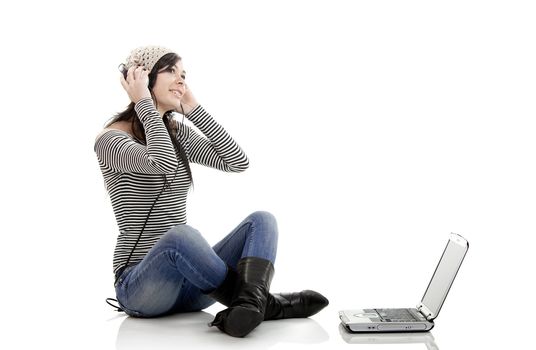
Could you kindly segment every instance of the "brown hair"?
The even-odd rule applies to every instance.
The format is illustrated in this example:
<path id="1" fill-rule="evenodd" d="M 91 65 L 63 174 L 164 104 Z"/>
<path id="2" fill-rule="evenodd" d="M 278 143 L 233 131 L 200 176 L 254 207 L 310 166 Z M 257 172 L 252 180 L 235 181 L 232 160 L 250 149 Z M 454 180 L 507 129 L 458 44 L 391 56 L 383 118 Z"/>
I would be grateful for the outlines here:
<path id="1" fill-rule="evenodd" d="M 118 121 L 125 121 L 130 122 L 133 135 L 136 139 L 145 144 L 146 144 L 146 138 L 143 125 L 139 119 L 134 108 L 135 103 L 131 102 L 124 111 L 118 113 L 107 122 L 105 126 L 106 127 Z M 172 111 L 167 111 L 163 117 L 164 124 L 168 132 L 175 149 L 179 154 L 180 160 L 184 163 L 191 183 L 193 184 L 193 180 L 191 170 L 187 156 L 177 137 L 178 129 L 178 125 L 173 119 Z M 177 62 L 181 60 L 181 57 L 174 53 L 168 53 L 160 58 L 148 75 L 149 81 L 148 87 L 156 104 L 156 99 L 153 94 L 152 89 L 156 82 L 158 72 L 162 70 L 169 69 L 174 66 Z"/>

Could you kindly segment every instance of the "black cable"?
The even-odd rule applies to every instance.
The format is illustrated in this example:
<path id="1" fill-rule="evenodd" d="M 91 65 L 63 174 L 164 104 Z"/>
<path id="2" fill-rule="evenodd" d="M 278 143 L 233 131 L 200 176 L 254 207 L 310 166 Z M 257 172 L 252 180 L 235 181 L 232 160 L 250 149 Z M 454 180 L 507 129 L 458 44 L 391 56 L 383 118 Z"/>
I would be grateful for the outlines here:
<path id="1" fill-rule="evenodd" d="M 177 168 L 174 175 L 173 179 L 168 183 L 164 180 L 164 185 L 157 196 L 152 204 L 148 214 L 146 218 L 142 228 L 132 249 L 131 250 L 126 262 L 123 267 L 119 268 L 114 283 L 115 286 L 119 278 L 126 267 L 127 268 L 131 258 L 140 240 L 153 209 L 157 201 L 165 189 L 166 187 L 170 186 L 175 179 L 178 172 L 178 168 Z M 109 301 L 113 301 L 119 303 L 117 299 L 111 298 L 106 298 L 106 303 L 111 306 L 115 308 L 119 312 L 124 311 L 119 305 L 114 305 Z"/>
<path id="2" fill-rule="evenodd" d="M 153 209 L 157 201 L 166 188 L 167 186 L 171 191 L 171 185 L 175 179 L 178 173 L 178 166 L 175 170 L 174 176 L 170 182 L 167 182 L 167 178 L 165 174 L 163 174 L 164 184 L 162 188 L 152 204 L 141 230 L 133 247 L 130 252 L 126 262 L 123 266 L 118 269 L 116 277 L 114 281 L 114 285 L 116 285 L 123 271 L 127 268 L 131 258 L 140 240 Z M 120 312 L 124 310 L 118 305 L 114 305 L 109 301 L 114 301 L 119 304 L 118 300 L 113 298 L 106 298 L 106 303 L 111 306 L 117 309 L 116 311 Z M 181 103 L 181 111 L 183 115 L 183 123 L 184 121 L 184 109 Z"/>
<path id="3" fill-rule="evenodd" d="M 177 168 L 174 175 L 173 179 L 168 183 L 165 178 L 164 183 L 164 185 L 160 191 L 156 198 L 152 204 L 141 230 L 133 247 L 131 250 L 126 262 L 118 271 L 123 270 L 128 267 L 128 265 L 133 254 L 140 240 L 153 209 L 157 201 L 166 188 L 166 187 L 170 188 L 171 184 L 175 179 L 178 172 L 178 168 Z M 121 274 L 122 273 L 118 273 L 114 282 L 114 286 L 116 284 Z"/>
<path id="4" fill-rule="evenodd" d="M 116 300 L 118 299 L 110 298 L 106 298 L 106 303 L 111 306 L 115 308 L 117 312 L 121 312 L 124 311 L 119 305 L 118 301 Z M 118 303 L 118 305 L 115 305 L 110 302 L 110 301 L 114 301 L 114 302 Z"/>

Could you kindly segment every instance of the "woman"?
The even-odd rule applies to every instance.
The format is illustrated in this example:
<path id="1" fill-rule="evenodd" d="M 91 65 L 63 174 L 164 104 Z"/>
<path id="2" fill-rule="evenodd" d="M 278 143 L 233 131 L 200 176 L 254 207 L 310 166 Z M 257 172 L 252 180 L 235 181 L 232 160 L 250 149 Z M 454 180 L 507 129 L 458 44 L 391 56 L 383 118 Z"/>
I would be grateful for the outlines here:
<path id="1" fill-rule="evenodd" d="M 248 168 L 248 159 L 243 151 L 222 127 L 199 104 L 185 83 L 185 74 L 180 57 L 166 47 L 148 46 L 133 50 L 124 65 L 125 71 L 120 81 L 131 101 L 126 110 L 116 115 L 95 140 L 95 150 L 119 228 L 119 234 L 114 254 L 113 269 L 116 276 L 115 286 L 117 299 L 123 311 L 132 316 L 149 317 L 204 309 L 217 301 L 229 307 L 217 314 L 211 325 L 232 336 L 244 337 L 264 320 L 311 316 L 326 306 L 329 301 L 320 294 L 309 290 L 298 293 L 270 294 L 269 290 L 274 271 L 278 232 L 275 218 L 267 212 L 256 212 L 250 215 L 219 243 L 212 248 L 196 229 L 186 224 L 186 198 L 192 182 L 191 162 L 230 172 L 242 172 Z M 203 135 L 173 118 L 176 113 L 180 113 L 194 124 Z"/>

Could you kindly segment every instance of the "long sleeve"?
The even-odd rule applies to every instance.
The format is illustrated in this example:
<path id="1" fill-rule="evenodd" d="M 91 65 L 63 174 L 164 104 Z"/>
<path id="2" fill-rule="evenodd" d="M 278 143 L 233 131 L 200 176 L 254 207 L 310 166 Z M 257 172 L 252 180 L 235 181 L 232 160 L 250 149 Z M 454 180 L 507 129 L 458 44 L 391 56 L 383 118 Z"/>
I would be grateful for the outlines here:
<path id="1" fill-rule="evenodd" d="M 146 137 L 146 146 L 135 141 L 126 133 L 122 131 L 110 129 L 101 134 L 96 141 L 94 148 L 98 158 L 104 167 L 118 172 L 156 174 L 164 174 L 173 172 L 178 167 L 178 162 L 173 145 L 162 119 L 156 110 L 151 99 L 147 98 L 137 102 L 135 106 L 135 110 L 140 120 L 144 126 Z"/>
<path id="2" fill-rule="evenodd" d="M 189 160 L 195 163 L 211 167 L 228 172 L 241 172 L 246 170 L 249 165 L 249 160 L 244 152 L 225 130 L 222 126 L 215 121 L 199 104 L 195 109 L 188 114 L 187 118 L 203 133 L 204 137 L 189 127 Z"/>

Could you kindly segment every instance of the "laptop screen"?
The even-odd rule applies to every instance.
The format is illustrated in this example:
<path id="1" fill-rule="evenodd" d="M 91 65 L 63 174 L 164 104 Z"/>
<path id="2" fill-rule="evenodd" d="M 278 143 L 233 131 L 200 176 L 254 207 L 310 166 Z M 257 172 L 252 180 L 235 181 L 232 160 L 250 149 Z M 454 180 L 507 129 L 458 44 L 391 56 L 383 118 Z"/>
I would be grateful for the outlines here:
<path id="1" fill-rule="evenodd" d="M 460 267 L 468 248 L 468 243 L 462 236 L 452 233 L 450 238 L 428 286 L 421 302 L 431 313 L 432 320 L 438 315 L 438 314 Z"/>

